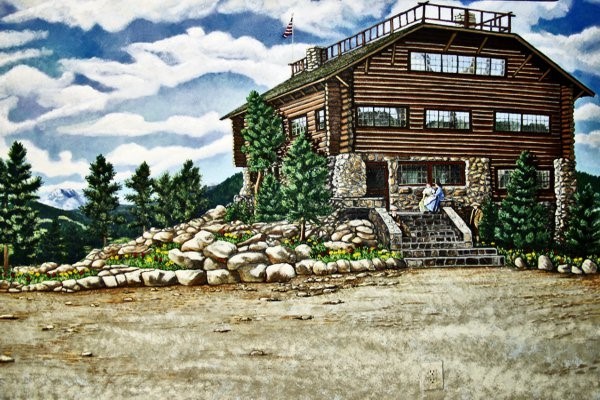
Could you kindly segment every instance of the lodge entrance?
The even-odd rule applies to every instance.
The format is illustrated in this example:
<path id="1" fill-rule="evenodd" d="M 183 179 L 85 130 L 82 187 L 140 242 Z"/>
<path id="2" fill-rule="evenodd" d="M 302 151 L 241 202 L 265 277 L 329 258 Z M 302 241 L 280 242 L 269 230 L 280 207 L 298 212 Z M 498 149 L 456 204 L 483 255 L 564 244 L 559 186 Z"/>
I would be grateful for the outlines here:
<path id="1" fill-rule="evenodd" d="M 387 162 L 366 162 L 366 184 L 367 188 L 366 197 L 384 197 L 386 208 L 389 209 L 389 190 L 388 177 L 389 175 Z"/>

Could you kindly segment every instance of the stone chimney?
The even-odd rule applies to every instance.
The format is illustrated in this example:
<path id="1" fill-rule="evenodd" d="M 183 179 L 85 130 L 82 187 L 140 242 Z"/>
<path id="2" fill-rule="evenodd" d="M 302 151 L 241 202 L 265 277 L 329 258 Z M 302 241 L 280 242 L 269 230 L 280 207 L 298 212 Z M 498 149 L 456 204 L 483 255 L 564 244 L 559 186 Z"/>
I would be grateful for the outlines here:
<path id="1" fill-rule="evenodd" d="M 322 65 L 325 60 L 324 53 L 325 48 L 316 46 L 315 47 L 311 47 L 306 50 L 307 67 L 306 70 L 311 71 L 316 69 Z"/>

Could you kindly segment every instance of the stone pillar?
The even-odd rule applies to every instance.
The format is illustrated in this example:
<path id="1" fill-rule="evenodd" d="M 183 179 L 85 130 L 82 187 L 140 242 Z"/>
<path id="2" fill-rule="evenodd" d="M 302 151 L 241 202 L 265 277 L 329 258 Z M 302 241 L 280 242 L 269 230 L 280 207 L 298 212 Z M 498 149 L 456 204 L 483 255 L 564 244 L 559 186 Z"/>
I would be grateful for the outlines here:
<path id="1" fill-rule="evenodd" d="M 313 70 L 319 67 L 323 64 L 324 60 L 324 48 L 316 46 L 315 47 L 311 47 L 306 50 L 307 67 L 306 70 L 309 71 Z"/>
<path id="2" fill-rule="evenodd" d="M 363 197 L 366 193 L 366 166 L 360 155 L 353 153 L 348 153 L 339 155 L 335 157 L 335 163 L 332 180 L 333 193 L 333 197 L 343 198 L 354 197 Z"/>
<path id="3" fill-rule="evenodd" d="M 563 237 L 566 223 L 569 217 L 569 208 L 573 202 L 573 196 L 577 189 L 575 167 L 575 161 L 565 158 L 559 158 L 554 160 L 554 188 L 556 200 L 555 223 L 555 240 L 560 241 Z"/>
<path id="4" fill-rule="evenodd" d="M 491 181 L 490 160 L 487 158 L 468 158 L 466 165 L 466 184 L 467 186 L 465 202 L 464 206 L 469 206 L 474 202 L 482 203 L 487 198 L 491 198 Z"/>
<path id="5" fill-rule="evenodd" d="M 252 197 L 254 194 L 254 185 L 251 179 L 251 174 L 248 168 L 243 168 L 242 175 L 243 173 L 243 185 L 239 193 L 239 196 L 246 197 Z"/>

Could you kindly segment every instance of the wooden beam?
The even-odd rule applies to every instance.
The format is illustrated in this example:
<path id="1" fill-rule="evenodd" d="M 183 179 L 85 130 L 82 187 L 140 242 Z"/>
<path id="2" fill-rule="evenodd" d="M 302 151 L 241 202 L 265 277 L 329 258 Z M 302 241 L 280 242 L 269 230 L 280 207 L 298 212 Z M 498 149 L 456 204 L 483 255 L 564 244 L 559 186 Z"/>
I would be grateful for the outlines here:
<path id="1" fill-rule="evenodd" d="M 551 72 L 551 68 L 548 68 L 539 79 L 539 81 L 541 81 Z"/>
<path id="2" fill-rule="evenodd" d="M 368 74 L 369 70 L 369 64 L 370 58 L 367 58 L 365 61 L 365 74 Z"/>
<path id="3" fill-rule="evenodd" d="M 343 79 L 339 77 L 339 75 L 334 76 L 345 86 L 348 88 L 351 86 L 343 80 Z"/>
<path id="4" fill-rule="evenodd" d="M 529 54 L 525 60 L 523 62 L 513 74 L 512 77 L 514 78 L 526 64 L 530 61 L 533 56 L 533 54 Z"/>
<path id="5" fill-rule="evenodd" d="M 448 51 L 449 48 L 453 42 L 457 35 L 457 32 L 453 32 L 450 38 L 443 51 L 445 52 Z"/>
<path id="6" fill-rule="evenodd" d="M 480 54 L 480 53 L 487 42 L 488 41 L 488 37 L 485 37 L 482 42 L 477 51 L 476 54 Z"/>
<path id="7" fill-rule="evenodd" d="M 393 67 L 395 63 L 396 49 L 396 44 L 394 44 L 392 49 L 392 53 L 391 64 Z"/>

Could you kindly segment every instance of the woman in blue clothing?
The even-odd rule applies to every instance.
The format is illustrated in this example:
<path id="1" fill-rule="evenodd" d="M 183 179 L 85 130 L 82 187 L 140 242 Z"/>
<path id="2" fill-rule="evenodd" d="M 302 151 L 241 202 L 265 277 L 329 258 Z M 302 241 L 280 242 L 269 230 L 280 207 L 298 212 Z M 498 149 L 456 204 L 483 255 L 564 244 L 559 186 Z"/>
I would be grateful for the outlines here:
<path id="1" fill-rule="evenodd" d="M 440 182 L 436 181 L 434 185 L 435 192 L 433 197 L 425 204 L 426 207 L 429 212 L 436 212 L 439 210 L 441 202 L 445 198 L 442 186 Z"/>

